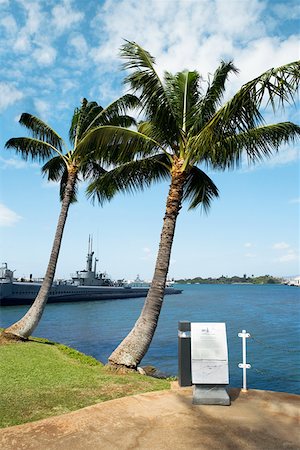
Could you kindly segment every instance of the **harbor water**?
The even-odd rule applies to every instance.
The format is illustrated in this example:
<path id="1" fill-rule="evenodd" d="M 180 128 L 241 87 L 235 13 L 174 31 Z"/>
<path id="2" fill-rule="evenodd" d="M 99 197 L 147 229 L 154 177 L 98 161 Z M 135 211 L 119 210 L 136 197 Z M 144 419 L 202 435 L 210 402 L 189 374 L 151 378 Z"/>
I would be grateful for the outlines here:
<path id="1" fill-rule="evenodd" d="M 225 322 L 227 329 L 230 375 L 230 386 L 242 387 L 242 370 L 238 368 L 238 363 L 242 361 L 242 343 L 237 334 L 244 329 L 252 335 L 247 341 L 247 360 L 252 366 L 247 372 L 248 388 L 288 392 L 300 394 L 300 354 L 299 350 L 300 330 L 300 288 L 281 285 L 236 285 L 179 285 L 183 291 L 181 295 L 166 295 L 156 333 L 149 350 L 141 365 L 152 365 L 167 375 L 177 376 L 177 337 L 178 321 L 205 322 Z M 34 335 L 66 344 L 105 362 L 110 354 L 131 329 L 139 315 L 144 302 L 144 298 L 105 301 L 51 304 L 47 306 L 41 322 Z M 0 307 L 0 326 L 5 327 L 11 324 L 22 316 L 29 307 L 24 306 Z"/>

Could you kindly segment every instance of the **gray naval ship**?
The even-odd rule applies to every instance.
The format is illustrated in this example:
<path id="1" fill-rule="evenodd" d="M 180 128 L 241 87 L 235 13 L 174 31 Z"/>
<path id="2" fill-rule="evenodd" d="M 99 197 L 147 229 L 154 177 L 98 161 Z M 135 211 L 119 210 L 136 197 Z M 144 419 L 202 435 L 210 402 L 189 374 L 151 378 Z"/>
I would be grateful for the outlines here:
<path id="1" fill-rule="evenodd" d="M 55 281 L 53 284 L 49 294 L 48 303 L 90 301 L 108 300 L 130 298 L 146 297 L 150 284 L 141 286 L 126 284 L 121 280 L 115 282 L 108 278 L 105 274 L 96 272 L 97 258 L 93 262 L 94 254 L 92 250 L 92 242 L 89 240 L 86 268 L 85 270 L 77 271 L 70 281 L 63 280 Z M 37 281 L 32 279 L 31 274 L 29 280 L 22 280 L 18 281 L 14 278 L 13 271 L 8 268 L 7 263 L 3 263 L 0 269 L 0 306 L 21 305 L 29 305 L 33 303 L 41 286 L 42 280 Z M 172 287 L 165 287 L 165 294 L 179 294 L 183 291 Z"/>

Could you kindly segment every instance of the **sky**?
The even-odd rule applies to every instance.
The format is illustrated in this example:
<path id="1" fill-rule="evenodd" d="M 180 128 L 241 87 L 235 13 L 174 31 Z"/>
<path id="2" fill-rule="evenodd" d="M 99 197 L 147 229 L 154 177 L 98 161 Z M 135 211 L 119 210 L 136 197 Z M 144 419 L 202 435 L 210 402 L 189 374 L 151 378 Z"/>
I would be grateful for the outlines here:
<path id="1" fill-rule="evenodd" d="M 240 72 L 229 80 L 224 101 L 236 92 L 243 84 L 267 70 L 299 59 L 300 6 L 296 0 L 91 0 L 0 0 L 0 186 L 0 263 L 6 262 L 18 277 L 41 277 L 45 274 L 60 207 L 57 183 L 49 183 L 42 177 L 39 163 L 21 160 L 13 151 L 3 148 L 8 138 L 28 135 L 18 122 L 21 112 L 28 112 L 41 118 L 67 140 L 69 126 L 74 109 L 83 97 L 105 106 L 125 92 L 119 50 L 125 39 L 135 41 L 155 56 L 158 73 L 197 69 L 204 79 L 217 68 L 221 60 L 233 60 Z M 249 167 L 246 162 L 238 170 L 223 172 L 207 172 L 219 189 L 220 199 L 214 200 L 207 215 L 199 210 L 188 211 L 185 204 L 178 218 L 169 271 L 169 278 L 207 277 L 255 275 L 294 276 L 299 275 L 299 164 L 300 142 L 292 146 L 283 146 L 277 154 L 255 166 Z M 109 203 L 101 207 L 87 199 L 85 192 L 86 185 L 81 183 L 79 201 L 71 206 L 65 230 L 56 274 L 56 278 L 67 278 L 77 270 L 84 269 L 89 235 L 93 235 L 94 250 L 99 259 L 99 269 L 115 279 L 134 279 L 138 273 L 142 279 L 151 279 L 155 263 L 169 183 L 162 183 L 136 195 L 118 195 Z M 287 107 L 284 113 L 274 116 L 269 109 L 262 111 L 268 123 L 288 120 L 299 124 L 299 101 L 295 107 Z"/>

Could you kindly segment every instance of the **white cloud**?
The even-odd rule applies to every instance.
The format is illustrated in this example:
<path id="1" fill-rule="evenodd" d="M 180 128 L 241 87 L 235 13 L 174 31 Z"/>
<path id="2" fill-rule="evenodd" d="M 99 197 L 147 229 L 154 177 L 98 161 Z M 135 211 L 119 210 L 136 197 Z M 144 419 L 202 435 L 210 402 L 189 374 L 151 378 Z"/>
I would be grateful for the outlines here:
<path id="1" fill-rule="evenodd" d="M 39 33 L 42 24 L 45 18 L 43 14 L 40 9 L 40 5 L 38 2 L 26 0 L 19 0 L 19 4 L 23 7 L 26 16 L 24 26 L 20 27 L 18 31 L 13 42 L 13 49 L 17 52 L 25 53 L 31 51 L 32 43 L 32 39 L 34 35 Z"/>
<path id="2" fill-rule="evenodd" d="M 265 165 L 267 165 L 271 167 L 288 164 L 296 161 L 300 159 L 300 153 L 299 148 L 293 147 L 284 147 L 277 153 L 272 155 L 271 159 L 266 160 Z"/>
<path id="3" fill-rule="evenodd" d="M 17 25 L 15 20 L 13 16 L 11 15 L 6 15 L 1 19 L 0 24 L 8 35 L 14 35 L 17 31 Z"/>
<path id="4" fill-rule="evenodd" d="M 76 80 L 66 79 L 61 79 L 61 85 L 62 93 L 64 94 L 73 89 L 78 87 L 78 82 L 74 81 Z M 64 100 L 64 104 L 66 101 L 67 100 Z"/>
<path id="5" fill-rule="evenodd" d="M 152 260 L 153 258 L 152 250 L 148 247 L 143 247 L 145 248 L 142 248 L 143 255 L 140 258 L 141 260 L 146 261 Z"/>
<path id="6" fill-rule="evenodd" d="M 77 34 L 77 35 L 72 37 L 69 42 L 70 42 L 70 45 L 74 48 L 77 57 L 80 56 L 86 55 L 88 51 L 88 46 L 86 40 L 82 34 Z"/>
<path id="7" fill-rule="evenodd" d="M 293 204 L 295 204 L 300 203 L 300 197 L 296 198 L 290 199 L 288 203 Z"/>
<path id="8" fill-rule="evenodd" d="M 7 108 L 23 98 L 24 94 L 18 89 L 17 89 L 13 83 L 1 82 L 0 83 L 0 90 L 1 94 L 0 99 L 0 111 L 2 112 Z"/>
<path id="9" fill-rule="evenodd" d="M 280 166 L 289 164 L 296 163 L 300 160 L 300 154 L 299 147 L 289 147 L 285 145 L 280 148 L 280 150 L 276 153 L 274 153 L 269 157 L 264 158 L 262 161 L 253 163 L 254 162 L 249 161 L 247 155 L 244 153 L 242 157 L 242 161 L 241 166 L 243 167 L 242 172 L 251 172 L 256 171 L 262 169 L 271 169 Z"/>
<path id="10" fill-rule="evenodd" d="M 297 251 L 292 248 L 291 248 L 290 244 L 287 243 L 283 241 L 284 242 L 280 242 L 273 244 L 272 248 L 277 251 L 281 251 L 285 250 L 285 252 L 280 255 L 281 256 L 276 257 L 274 261 L 277 262 L 282 263 L 294 261 L 298 259 L 298 255 Z"/>
<path id="11" fill-rule="evenodd" d="M 230 59 L 234 57 L 235 63 L 241 71 L 239 78 L 233 78 L 233 91 L 244 82 L 249 80 L 274 65 L 275 60 L 277 65 L 298 59 L 299 50 L 297 37 L 292 36 L 288 39 L 281 40 L 277 37 L 267 37 L 267 31 L 264 15 L 265 3 L 257 0 L 251 2 L 232 0 L 187 0 L 183 1 L 179 0 L 140 0 L 138 9 L 134 0 L 119 0 L 117 8 L 114 0 L 107 0 L 100 9 L 93 22 L 96 36 L 100 27 L 103 32 L 100 37 L 99 45 L 93 48 L 92 53 L 98 63 L 118 59 L 118 50 L 124 39 L 134 40 L 156 57 L 160 74 L 163 70 L 176 71 L 185 68 L 192 69 L 196 68 L 206 77 L 207 73 L 215 70 L 221 59 Z M 155 10 L 155 20 L 149 20 L 153 12 Z"/>
<path id="12" fill-rule="evenodd" d="M 47 118 L 48 114 L 49 114 L 51 109 L 50 105 L 47 101 L 40 99 L 34 99 L 34 105 L 37 112 L 39 116 L 43 118 Z"/>
<path id="13" fill-rule="evenodd" d="M 289 20 L 294 19 L 292 20 L 299 19 L 300 17 L 300 10 L 298 2 L 293 5 L 290 1 L 285 3 L 280 3 L 278 4 L 274 2 L 273 8 L 274 12 L 278 15 L 279 20 L 285 19 Z"/>
<path id="14" fill-rule="evenodd" d="M 281 242 L 273 244 L 272 248 L 276 250 L 280 250 L 287 249 L 291 246 L 288 243 L 284 242 Z"/>
<path id="15" fill-rule="evenodd" d="M 252 243 L 248 242 L 243 245 L 248 248 L 252 247 Z"/>
<path id="16" fill-rule="evenodd" d="M 235 53 L 235 62 L 240 71 L 239 82 L 244 83 L 254 78 L 270 68 L 275 66 L 276 67 L 298 59 L 299 57 L 299 45 L 298 38 L 293 35 L 283 40 L 278 37 L 269 37 L 265 36 L 249 42 L 245 48 L 236 48 Z"/>
<path id="17" fill-rule="evenodd" d="M 40 3 L 35 1 L 21 0 L 21 2 L 23 6 L 27 13 L 26 30 L 30 35 L 37 33 L 40 29 L 41 24 L 43 20 L 43 15 L 40 8 L 41 7 Z"/>
<path id="18" fill-rule="evenodd" d="M 23 169 L 25 166 L 26 168 L 26 162 L 22 160 L 14 159 L 13 158 L 9 159 L 0 158 L 1 166 L 3 168 L 9 168 L 7 167 L 18 169 Z"/>
<path id="19" fill-rule="evenodd" d="M 49 66 L 53 64 L 56 58 L 56 54 L 57 54 L 56 50 L 51 46 L 46 44 L 43 44 L 36 48 L 33 53 L 33 56 L 38 64 L 42 66 Z"/>
<path id="20" fill-rule="evenodd" d="M 57 32 L 61 33 L 72 28 L 74 24 L 79 23 L 83 19 L 84 15 L 82 12 L 72 9 L 72 2 L 69 0 L 64 0 L 59 4 L 55 5 L 52 10 L 52 25 Z"/>
<path id="21" fill-rule="evenodd" d="M 256 254 L 252 253 L 247 253 L 246 252 L 245 257 L 250 258 L 255 258 L 256 256 Z"/>
<path id="22" fill-rule="evenodd" d="M 6 227 L 10 227 L 16 224 L 22 217 L 4 205 L 5 204 L 0 203 L 0 226 Z"/>
<path id="23" fill-rule="evenodd" d="M 31 48 L 31 42 L 29 37 L 26 33 L 26 31 L 20 31 L 15 41 L 14 40 L 13 49 L 17 52 L 24 53 L 28 52 Z"/>
<path id="24" fill-rule="evenodd" d="M 37 163 L 14 158 L 6 159 L 0 157 L 1 168 L 3 169 L 10 168 L 17 169 L 17 170 L 21 169 L 30 168 L 40 168 L 40 165 Z"/>
<path id="25" fill-rule="evenodd" d="M 286 262 L 294 261 L 298 259 L 298 256 L 296 252 L 292 250 L 287 253 L 277 258 L 276 259 L 277 262 L 285 263 Z"/>

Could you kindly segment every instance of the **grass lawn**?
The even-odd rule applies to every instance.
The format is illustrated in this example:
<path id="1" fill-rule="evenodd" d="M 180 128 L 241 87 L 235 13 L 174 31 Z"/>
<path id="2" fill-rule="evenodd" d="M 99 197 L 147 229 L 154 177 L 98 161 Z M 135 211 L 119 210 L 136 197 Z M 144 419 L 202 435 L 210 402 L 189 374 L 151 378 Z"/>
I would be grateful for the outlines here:
<path id="1" fill-rule="evenodd" d="M 170 382 L 166 380 L 161 380 L 133 373 L 123 375 L 112 372 L 95 359 L 68 347 L 41 339 L 35 339 L 28 342 L 12 343 L 0 346 L 0 427 L 11 426 L 69 412 L 92 404 L 125 396 L 170 388 Z"/>

